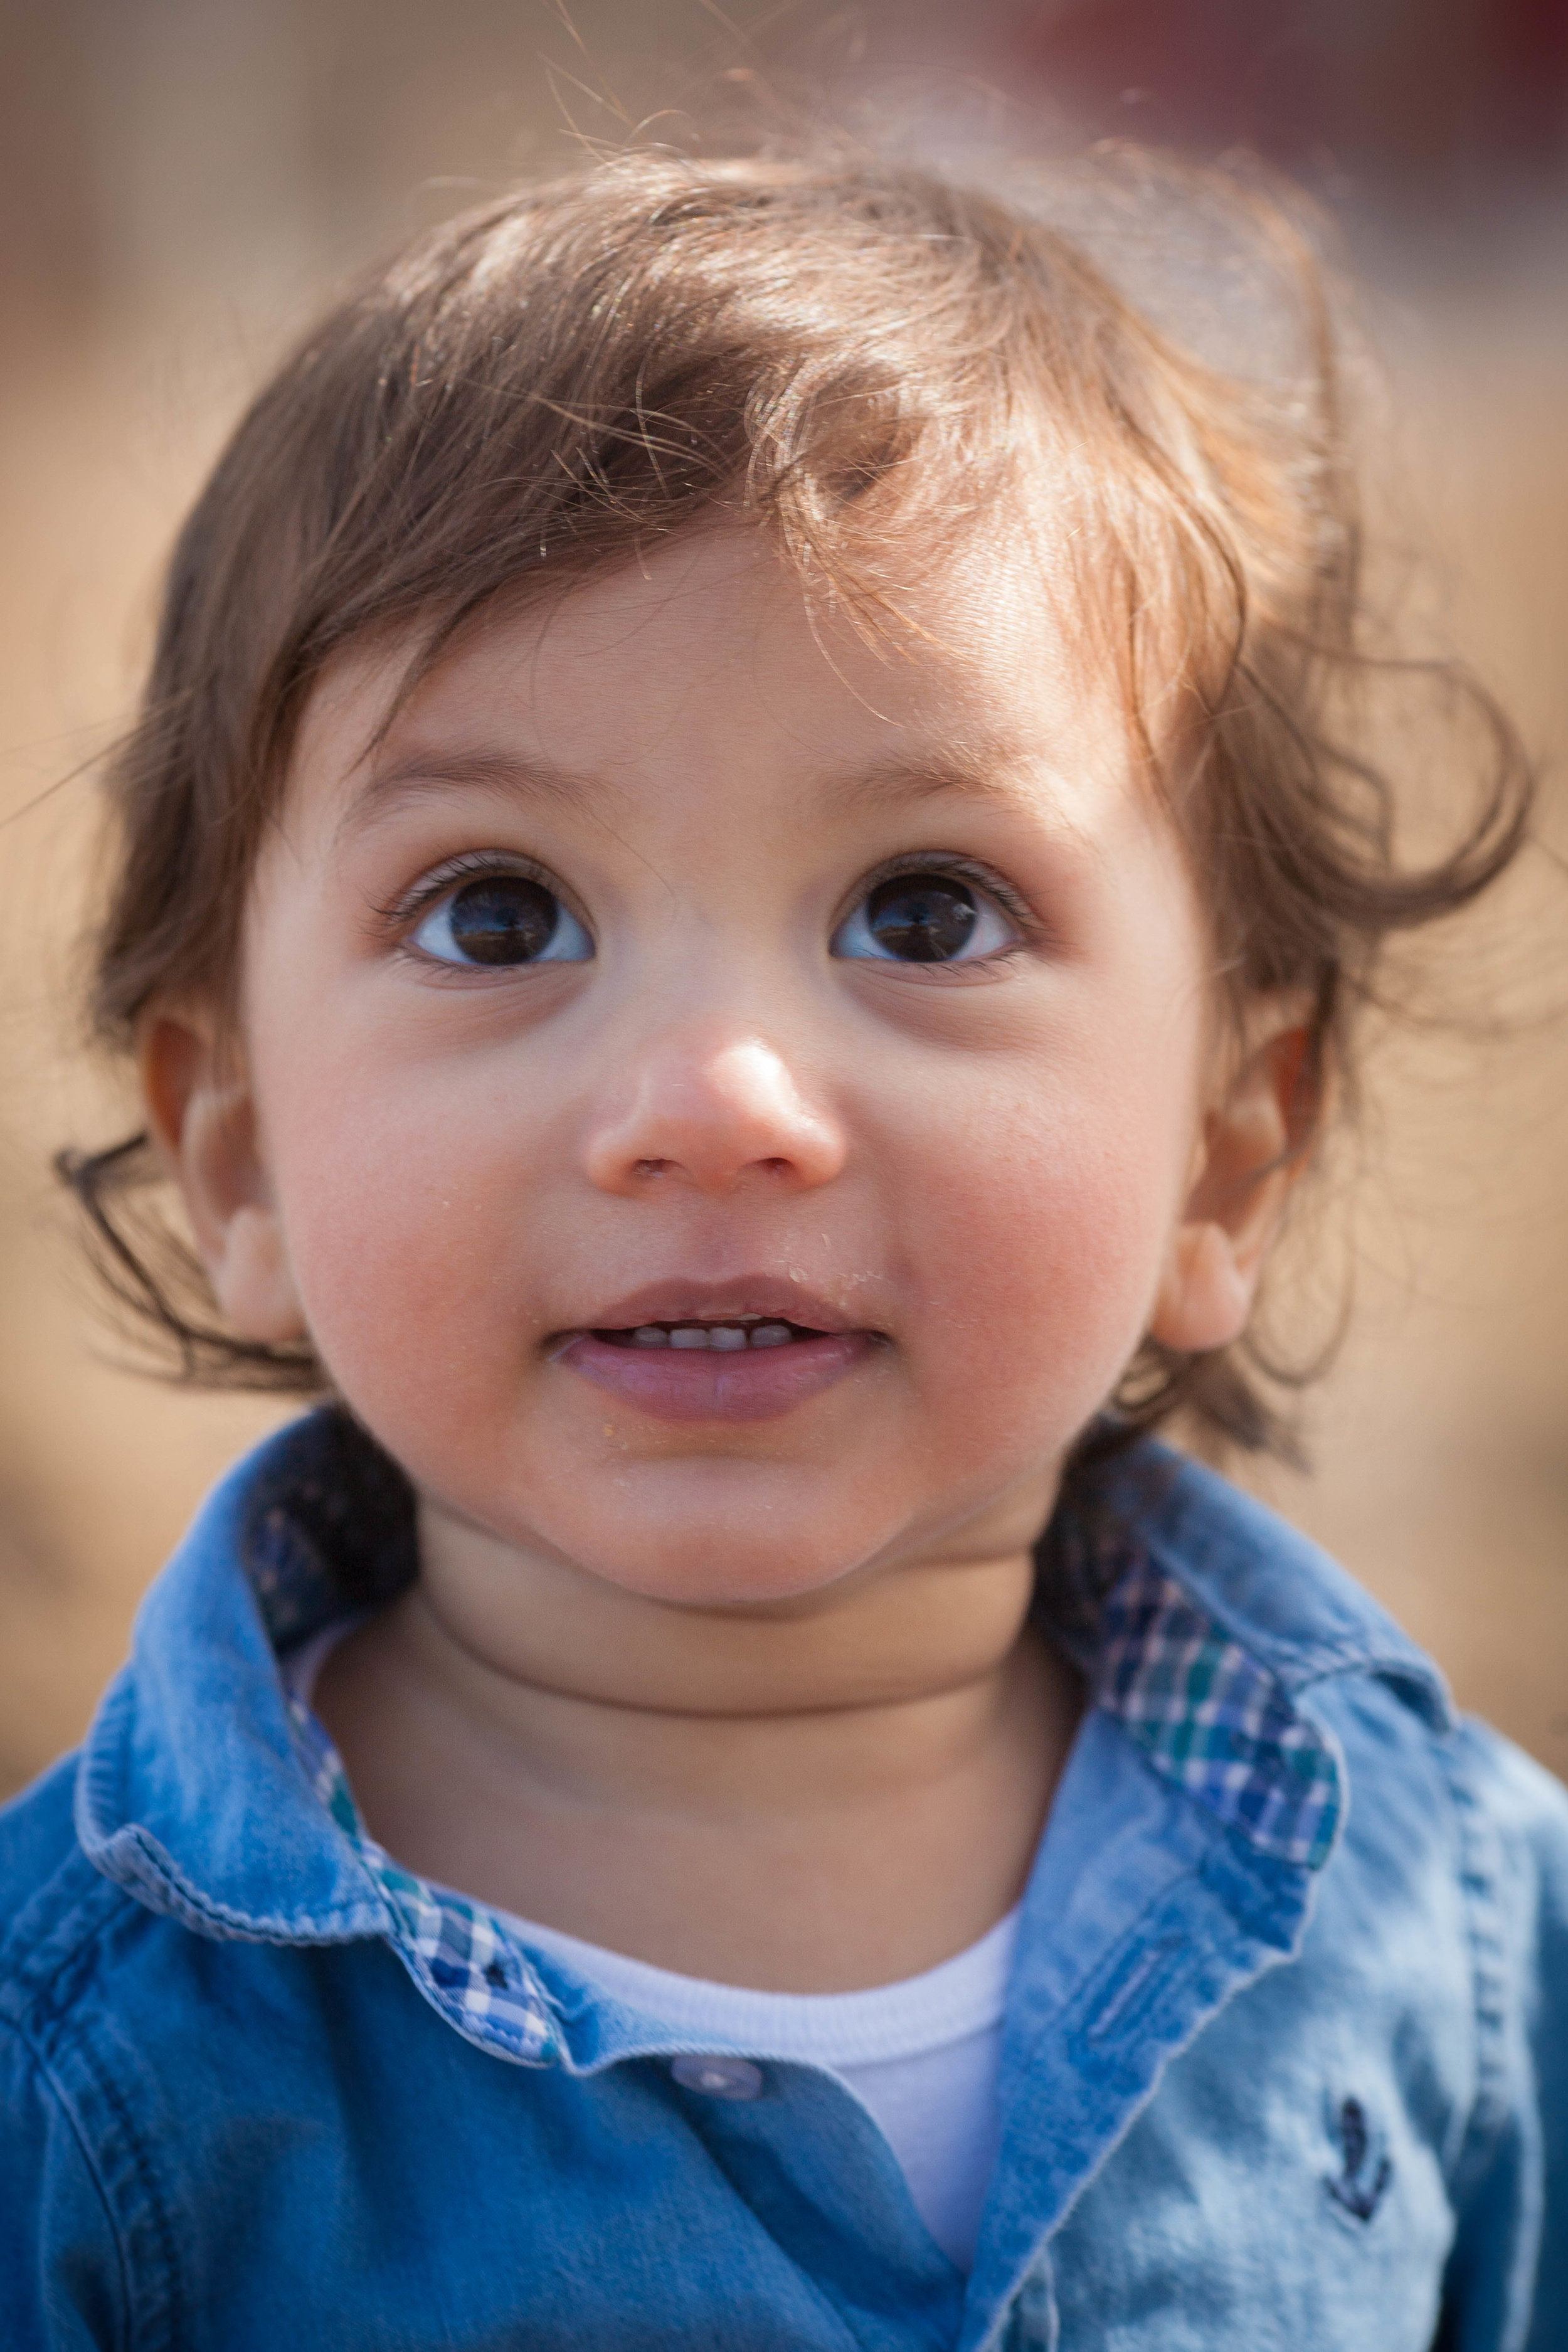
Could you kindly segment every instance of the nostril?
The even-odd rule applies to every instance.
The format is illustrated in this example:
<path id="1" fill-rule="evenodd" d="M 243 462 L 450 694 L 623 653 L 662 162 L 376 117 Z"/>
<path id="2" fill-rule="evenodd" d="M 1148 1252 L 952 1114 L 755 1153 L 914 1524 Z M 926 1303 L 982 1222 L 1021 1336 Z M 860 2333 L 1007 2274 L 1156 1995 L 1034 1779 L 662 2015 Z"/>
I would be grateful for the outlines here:
<path id="1" fill-rule="evenodd" d="M 633 1174 L 638 1177 L 653 1177 L 661 1173 L 670 1164 L 664 1159 L 638 1159 L 633 1164 Z"/>

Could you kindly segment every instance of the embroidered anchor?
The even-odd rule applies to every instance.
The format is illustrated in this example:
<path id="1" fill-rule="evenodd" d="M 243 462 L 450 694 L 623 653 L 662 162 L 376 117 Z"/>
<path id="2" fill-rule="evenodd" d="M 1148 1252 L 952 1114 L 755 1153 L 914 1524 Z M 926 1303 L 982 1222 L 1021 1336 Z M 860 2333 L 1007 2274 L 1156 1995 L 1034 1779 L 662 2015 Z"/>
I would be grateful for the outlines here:
<path id="1" fill-rule="evenodd" d="M 1371 2220 L 1382 2200 L 1392 2178 L 1392 2160 L 1385 2155 L 1380 2158 L 1372 2175 L 1367 2177 L 1370 2143 L 1365 2114 L 1359 2101 L 1347 2097 L 1340 2109 L 1339 2130 L 1344 2160 L 1341 2176 L 1326 2180 L 1330 2195 L 1350 2214 L 1363 2224 Z"/>

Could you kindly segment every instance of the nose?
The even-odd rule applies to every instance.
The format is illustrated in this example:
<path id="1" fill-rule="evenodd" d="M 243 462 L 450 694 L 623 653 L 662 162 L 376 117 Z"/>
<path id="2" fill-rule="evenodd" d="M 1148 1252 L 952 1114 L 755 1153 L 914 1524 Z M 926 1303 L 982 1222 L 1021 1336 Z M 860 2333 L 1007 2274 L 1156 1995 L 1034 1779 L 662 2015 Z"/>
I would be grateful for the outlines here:
<path id="1" fill-rule="evenodd" d="M 805 1100 L 789 1066 L 774 1047 L 758 1036 L 723 1037 L 666 1039 L 637 1058 L 621 1100 L 605 1103 L 591 1126 L 584 1152 L 585 1173 L 597 1188 L 622 1196 L 645 1196 L 651 1186 L 675 1183 L 711 1196 L 725 1196 L 745 1184 L 765 1183 L 795 1192 L 829 1182 L 844 1165 L 846 1141 L 837 1122 Z"/>

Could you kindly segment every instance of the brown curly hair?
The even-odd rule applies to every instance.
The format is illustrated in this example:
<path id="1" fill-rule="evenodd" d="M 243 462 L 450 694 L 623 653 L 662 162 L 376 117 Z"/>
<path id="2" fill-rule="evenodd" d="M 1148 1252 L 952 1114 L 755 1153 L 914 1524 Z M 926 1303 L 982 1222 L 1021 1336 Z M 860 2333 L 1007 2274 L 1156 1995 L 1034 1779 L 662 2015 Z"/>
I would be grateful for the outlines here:
<path id="1" fill-rule="evenodd" d="M 1531 782 L 1514 737 L 1494 706 L 1455 670 L 1429 668 L 1482 722 L 1471 810 L 1445 856 L 1413 869 L 1394 855 L 1395 782 L 1358 748 L 1357 696 L 1388 668 L 1368 651 L 1340 354 L 1324 272 L 1288 205 L 1232 175 L 1184 173 L 1125 153 L 1104 171 L 1113 204 L 1136 181 L 1179 206 L 1220 208 L 1292 321 L 1300 358 L 1281 382 L 1220 373 L 1157 330 L 1040 206 L 962 188 L 921 170 L 832 152 L 702 163 L 645 152 L 508 194 L 418 238 L 316 324 L 242 419 L 175 544 L 142 716 L 109 768 L 117 858 L 97 948 L 92 1013 L 100 1038 L 124 1052 L 150 1006 L 198 994 L 232 1007 L 243 898 L 307 698 L 335 655 L 378 632 L 413 635 L 412 685 L 493 598 L 541 595 L 721 513 L 743 514 L 776 534 L 809 585 L 874 628 L 895 631 L 906 550 L 969 531 L 1017 478 L 1019 449 L 1046 467 L 1081 640 L 1119 678 L 1134 740 L 1158 785 L 1175 719 L 1198 753 L 1173 808 L 1200 885 L 1225 1000 L 1289 989 L 1311 1007 L 1301 1129 L 1309 1149 L 1325 1073 L 1349 1078 L 1353 1018 L 1373 994 L 1389 938 L 1465 906 L 1505 868 L 1525 836 Z M 325 1383 L 308 1348 L 250 1343 L 220 1328 L 196 1259 L 155 1206 L 152 1147 L 141 1135 L 98 1154 L 61 1154 L 114 1295 L 198 1382 L 313 1391 Z M 1255 1339 L 1205 1357 L 1143 1351 L 1117 1399 L 1121 1428 L 1147 1428 L 1183 1406 L 1201 1433 L 1249 1446 L 1289 1444 Z"/>

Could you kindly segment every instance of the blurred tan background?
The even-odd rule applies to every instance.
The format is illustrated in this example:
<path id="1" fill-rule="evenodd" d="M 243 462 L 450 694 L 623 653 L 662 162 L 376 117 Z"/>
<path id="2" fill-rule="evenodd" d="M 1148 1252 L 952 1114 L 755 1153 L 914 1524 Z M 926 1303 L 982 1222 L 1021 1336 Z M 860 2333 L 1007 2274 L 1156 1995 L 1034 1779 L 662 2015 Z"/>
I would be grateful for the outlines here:
<path id="1" fill-rule="evenodd" d="M 850 12 L 663 0 L 0 0 L 0 1790 L 18 1784 L 77 1737 L 125 1647 L 133 1607 L 207 1482 L 277 1409 L 163 1390 L 116 1369 L 47 1167 L 56 1146 L 118 1132 L 126 1102 L 80 1050 L 74 996 L 94 817 L 90 764 L 132 706 L 162 550 L 246 392 L 326 289 L 364 256 L 512 174 L 652 116 L 684 141 L 682 110 L 714 91 L 854 118 L 870 92 L 920 145 L 961 155 L 989 137 L 1018 150 L 1128 134 L 1215 152 L 1244 141 L 1305 176 L 1343 220 L 1394 381 L 1394 457 L 1416 522 L 1436 551 L 1442 624 L 1506 698 L 1549 769 L 1546 834 L 1562 853 L 1568 719 L 1568 5 L 1557 0 L 904 0 Z M 1394 1040 L 1377 1057 L 1366 1136 L 1331 1181 L 1279 1317 L 1310 1319 L 1321 1266 L 1348 1246 L 1358 1298 L 1351 1341 L 1310 1411 L 1316 1475 L 1263 1479 L 1269 1496 L 1335 1548 L 1439 1656 L 1460 1695 L 1568 1774 L 1568 882 L 1542 852 L 1488 919 L 1456 935 L 1427 1001 L 1464 1012 L 1470 1028 Z"/>

